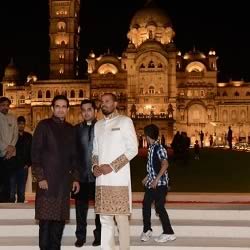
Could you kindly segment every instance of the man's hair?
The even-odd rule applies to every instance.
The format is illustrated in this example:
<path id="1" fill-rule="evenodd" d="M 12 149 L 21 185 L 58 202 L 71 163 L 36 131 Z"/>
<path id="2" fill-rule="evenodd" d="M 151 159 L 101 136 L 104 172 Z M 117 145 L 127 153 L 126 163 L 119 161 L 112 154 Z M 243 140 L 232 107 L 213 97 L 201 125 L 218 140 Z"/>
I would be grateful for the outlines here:
<path id="1" fill-rule="evenodd" d="M 19 122 L 17 123 L 24 122 L 25 124 L 26 120 L 24 116 L 20 116 L 17 118 L 17 122 Z"/>
<path id="2" fill-rule="evenodd" d="M 114 102 L 115 102 L 119 101 L 117 100 L 117 96 L 114 94 L 110 92 L 109 92 L 102 94 L 101 98 L 102 97 L 106 95 L 110 95 L 112 98 Z"/>
<path id="3" fill-rule="evenodd" d="M 97 108 L 94 100 L 86 99 L 85 99 L 81 101 L 81 105 L 80 105 L 82 108 L 82 105 L 87 104 L 91 104 L 92 107 L 95 111 L 96 109 Z"/>
<path id="4" fill-rule="evenodd" d="M 144 127 L 144 134 L 154 140 L 157 140 L 159 135 L 159 129 L 155 124 L 151 124 Z"/>
<path id="5" fill-rule="evenodd" d="M 4 96 L 0 97 L 0 103 L 6 102 L 6 101 L 10 104 L 11 104 L 11 100 L 8 98 Z"/>
<path id="6" fill-rule="evenodd" d="M 54 97 L 52 101 L 51 106 L 54 107 L 56 101 L 59 100 L 65 100 L 67 103 L 67 107 L 69 107 L 69 101 L 67 97 L 63 95 L 58 95 Z"/>

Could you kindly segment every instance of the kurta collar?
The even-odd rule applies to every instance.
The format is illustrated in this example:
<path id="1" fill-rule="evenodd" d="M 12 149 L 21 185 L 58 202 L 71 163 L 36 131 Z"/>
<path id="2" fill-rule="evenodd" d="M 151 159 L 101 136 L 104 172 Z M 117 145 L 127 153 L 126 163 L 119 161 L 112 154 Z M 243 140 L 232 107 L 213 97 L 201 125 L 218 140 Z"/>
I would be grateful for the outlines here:
<path id="1" fill-rule="evenodd" d="M 106 120 L 109 120 L 114 118 L 118 116 L 120 114 L 115 110 L 114 112 L 107 116 L 104 116 L 105 121 Z"/>

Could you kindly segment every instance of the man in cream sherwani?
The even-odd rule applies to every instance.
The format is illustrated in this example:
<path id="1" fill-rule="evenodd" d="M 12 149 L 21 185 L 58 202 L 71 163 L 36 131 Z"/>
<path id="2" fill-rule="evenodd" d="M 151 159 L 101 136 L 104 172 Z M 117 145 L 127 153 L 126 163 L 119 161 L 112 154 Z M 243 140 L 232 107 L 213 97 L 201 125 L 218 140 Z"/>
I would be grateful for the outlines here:
<path id="1" fill-rule="evenodd" d="M 138 145 L 137 138 L 133 123 L 129 117 L 118 114 L 116 110 L 117 103 L 116 96 L 111 93 L 107 93 L 102 96 L 101 101 L 102 101 L 101 108 L 104 115 L 103 119 L 98 121 L 95 125 L 94 132 L 93 157 L 93 172 L 96 177 L 96 192 L 95 207 L 96 213 L 100 214 L 100 218 L 102 226 L 101 249 L 104 250 L 114 250 L 115 248 L 114 236 L 115 230 L 115 220 L 117 224 L 119 235 L 120 250 L 128 250 L 130 243 L 129 222 L 128 217 L 131 213 L 132 209 L 132 198 L 131 187 L 130 166 L 129 161 L 137 155 L 138 151 Z"/>

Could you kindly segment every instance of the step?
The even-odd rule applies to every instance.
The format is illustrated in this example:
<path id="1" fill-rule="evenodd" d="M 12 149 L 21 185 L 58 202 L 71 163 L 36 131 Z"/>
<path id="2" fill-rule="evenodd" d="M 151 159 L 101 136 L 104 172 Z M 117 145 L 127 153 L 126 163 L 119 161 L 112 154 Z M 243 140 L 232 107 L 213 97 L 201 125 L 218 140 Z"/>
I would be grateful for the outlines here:
<path id="1" fill-rule="evenodd" d="M 139 240 L 142 229 L 142 213 L 141 204 L 134 205 L 133 211 L 130 222 L 131 242 L 131 246 L 130 250 L 149 249 L 155 250 L 162 249 L 197 250 L 202 249 L 221 250 L 232 249 L 237 250 L 250 249 L 250 204 L 188 204 L 174 203 L 176 204 L 167 204 L 167 210 L 174 230 L 177 237 L 175 241 L 161 244 L 154 242 L 153 239 L 145 243 Z M 34 204 L 0 204 L 0 250 L 29 250 L 38 249 L 38 233 L 39 227 L 37 223 L 34 219 Z M 62 246 L 61 250 L 77 249 L 74 247 L 75 237 L 75 207 L 72 205 L 70 210 L 71 220 L 66 224 L 63 237 Z M 89 210 L 88 218 L 87 237 L 87 241 L 85 245 L 82 249 L 100 249 L 90 246 L 93 240 L 94 220 L 95 214 L 92 205 Z M 153 236 L 159 235 L 162 231 L 161 225 L 158 217 L 155 212 L 154 208 L 152 208 L 152 220 Z"/>
<path id="2" fill-rule="evenodd" d="M 133 236 L 131 239 L 131 250 L 141 250 L 145 249 L 149 250 L 162 249 L 187 250 L 191 249 L 200 250 L 204 249 L 223 250 L 229 249 L 238 250 L 249 249 L 249 238 L 244 239 L 222 238 L 218 238 L 212 239 L 204 237 L 202 238 L 198 238 L 192 237 L 188 238 L 182 237 L 178 237 L 175 241 L 166 243 L 156 243 L 152 238 L 150 241 L 142 243 L 138 238 Z M 27 250 L 38 250 L 38 237 L 20 237 L 22 238 L 14 237 L 8 237 L 6 238 L 1 238 L 0 245 L 0 250 Z M 62 244 L 62 250 L 73 250 L 77 249 L 74 247 L 75 237 L 63 237 Z M 86 243 L 81 249 L 93 249 L 97 250 L 100 247 L 92 247 L 91 244 L 93 240 L 93 237 L 88 237 Z M 18 245 L 14 245 L 13 242 L 18 242 Z"/>

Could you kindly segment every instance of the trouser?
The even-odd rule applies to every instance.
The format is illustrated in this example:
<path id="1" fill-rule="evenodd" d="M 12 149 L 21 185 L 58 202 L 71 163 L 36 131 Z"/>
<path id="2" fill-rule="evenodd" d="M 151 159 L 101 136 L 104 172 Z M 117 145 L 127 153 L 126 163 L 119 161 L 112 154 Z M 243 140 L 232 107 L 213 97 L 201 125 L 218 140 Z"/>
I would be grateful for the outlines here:
<path id="1" fill-rule="evenodd" d="M 155 203 L 155 208 L 156 212 L 159 216 L 162 226 L 164 235 L 165 234 L 174 234 L 174 232 L 171 226 L 170 222 L 169 217 L 165 208 L 165 198 L 167 194 L 167 187 L 165 186 L 159 186 L 155 189 L 151 189 L 145 188 L 145 192 L 143 202 L 143 223 L 144 227 L 143 228 L 143 232 L 147 232 L 148 230 L 152 230 L 151 225 L 151 206 L 154 201 Z"/>
<path id="2" fill-rule="evenodd" d="M 18 169 L 12 172 L 10 176 L 10 202 L 15 202 L 16 198 L 15 196 L 17 193 L 17 202 L 19 202 L 23 203 L 25 200 L 25 187 L 27 179 L 28 173 L 28 168 L 18 168 Z"/>
<path id="3" fill-rule="evenodd" d="M 2 157 L 0 157 L 0 202 L 9 202 L 10 198 L 10 192 L 9 175 L 9 169 L 7 165 L 7 160 L 6 160 Z"/>
<path id="4" fill-rule="evenodd" d="M 75 201 L 76 215 L 76 221 L 77 223 L 76 228 L 76 232 L 75 232 L 77 240 L 78 239 L 82 239 L 80 240 L 86 241 L 87 225 L 88 204 L 88 202 L 79 200 L 78 200 Z M 95 220 L 95 224 L 96 228 L 94 231 L 94 236 L 96 240 L 100 241 L 101 235 L 101 227 L 100 216 L 97 214 L 96 213 Z"/>
<path id="5" fill-rule="evenodd" d="M 114 250 L 115 248 L 115 221 L 116 221 L 118 229 L 119 237 L 120 250 L 129 250 L 130 242 L 130 235 L 129 224 L 128 215 L 100 215 L 100 218 L 102 227 L 101 234 L 106 237 L 101 237 L 101 250 Z"/>
<path id="6" fill-rule="evenodd" d="M 89 204 L 89 200 L 94 200 L 95 196 L 95 185 L 94 181 L 89 183 L 80 183 L 80 192 L 72 198 L 75 198 L 76 218 L 76 230 L 75 235 L 76 233 L 76 238 L 81 240 L 86 241 L 87 225 L 87 219 Z M 94 234 L 94 238 L 98 241 L 102 240 L 101 239 L 101 227 L 100 216 L 97 214 L 95 217 L 95 224 L 96 228 L 93 232 Z"/>
<path id="7" fill-rule="evenodd" d="M 63 231 L 65 225 L 65 221 L 42 220 L 41 220 L 39 222 L 39 246 L 41 250 L 60 250 L 61 248 L 61 242 Z"/>

